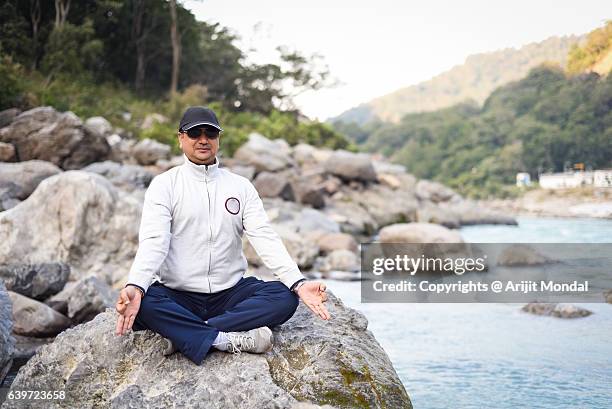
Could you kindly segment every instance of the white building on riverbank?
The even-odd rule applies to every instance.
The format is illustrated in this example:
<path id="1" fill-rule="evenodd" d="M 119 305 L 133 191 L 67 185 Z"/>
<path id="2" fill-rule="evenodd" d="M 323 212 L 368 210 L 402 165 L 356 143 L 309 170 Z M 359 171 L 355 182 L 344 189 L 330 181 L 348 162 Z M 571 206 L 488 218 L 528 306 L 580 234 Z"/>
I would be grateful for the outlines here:
<path id="1" fill-rule="evenodd" d="M 539 180 L 540 187 L 547 189 L 564 189 L 581 187 L 586 186 L 591 186 L 599 188 L 608 187 L 612 187 L 612 169 L 603 169 L 605 170 L 585 171 L 573 171 L 558 173 L 545 173 L 540 175 Z"/>

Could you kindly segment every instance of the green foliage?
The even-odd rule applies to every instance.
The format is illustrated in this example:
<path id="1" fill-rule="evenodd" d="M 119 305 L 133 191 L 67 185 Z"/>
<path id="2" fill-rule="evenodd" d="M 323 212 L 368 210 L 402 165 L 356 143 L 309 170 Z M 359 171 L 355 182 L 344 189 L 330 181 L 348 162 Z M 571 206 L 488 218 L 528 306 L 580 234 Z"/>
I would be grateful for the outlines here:
<path id="1" fill-rule="evenodd" d="M 577 44 L 573 46 L 569 54 L 568 65 L 568 70 L 570 73 L 577 74 L 591 68 L 612 50 L 612 20 L 608 20 L 603 27 L 593 31 L 587 36 L 586 44 L 582 45 Z"/>
<path id="2" fill-rule="evenodd" d="M 534 180 L 541 171 L 562 171 L 567 164 L 582 162 L 593 168 L 612 167 L 612 77 L 600 77 L 595 74 L 568 77 L 560 69 L 543 66 L 533 70 L 522 80 L 497 89 L 486 101 L 482 109 L 474 105 L 464 104 L 428 113 L 406 115 L 398 125 L 382 125 L 366 139 L 363 148 L 369 151 L 381 152 L 402 164 L 418 177 L 438 180 L 469 196 L 478 197 L 515 195 L 517 191 L 513 186 L 517 172 L 528 171 Z"/>
<path id="3" fill-rule="evenodd" d="M 19 97 L 22 93 L 23 85 L 21 79 L 23 68 L 18 64 L 13 62 L 11 57 L 3 55 L 0 47 L 0 110 L 1 110 L 15 106 L 19 104 Z"/>

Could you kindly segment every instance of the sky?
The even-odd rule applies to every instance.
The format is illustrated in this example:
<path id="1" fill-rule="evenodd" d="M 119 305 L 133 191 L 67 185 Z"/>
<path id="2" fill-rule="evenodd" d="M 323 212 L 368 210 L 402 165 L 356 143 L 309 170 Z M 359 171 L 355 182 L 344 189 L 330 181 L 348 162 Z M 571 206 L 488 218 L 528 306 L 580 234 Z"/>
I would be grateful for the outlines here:
<path id="1" fill-rule="evenodd" d="M 307 1 L 275 0 L 248 1 L 244 0 L 186 0 L 182 3 L 194 13 L 198 20 L 217 22 L 231 29 L 242 38 L 237 45 L 244 50 L 251 50 L 248 60 L 258 63 L 278 62 L 277 46 L 287 46 L 307 55 L 320 54 L 338 85 L 331 88 L 303 93 L 294 102 L 310 118 L 322 120 L 335 116 L 350 108 L 403 87 L 419 83 L 464 62 L 468 55 L 512 47 L 517 48 L 528 43 L 541 41 L 555 35 L 584 34 L 602 25 L 608 19 L 612 19 L 612 1 L 608 0 L 515 0 L 511 1 L 481 0 L 444 1 L 438 0 L 417 1 L 383 0 L 370 1 L 356 0 L 311 0 Z"/>

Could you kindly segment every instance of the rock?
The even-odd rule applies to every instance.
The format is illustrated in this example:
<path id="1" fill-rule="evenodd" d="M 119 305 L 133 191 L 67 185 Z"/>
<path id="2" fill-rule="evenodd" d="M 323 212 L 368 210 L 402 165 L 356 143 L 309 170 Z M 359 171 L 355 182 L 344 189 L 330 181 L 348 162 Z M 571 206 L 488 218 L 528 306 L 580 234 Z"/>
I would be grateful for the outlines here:
<path id="1" fill-rule="evenodd" d="M 238 160 L 244 165 L 253 166 L 257 172 L 269 171 L 274 172 L 296 165 L 287 151 L 280 149 L 278 144 L 257 133 L 251 133 L 247 142 L 238 148 L 234 155 L 234 159 Z"/>
<path id="2" fill-rule="evenodd" d="M 121 194 L 106 178 L 89 172 L 69 171 L 45 179 L 28 199 L 8 212 L 0 213 L 0 263 L 10 263 L 16 260 L 25 263 L 42 263 L 52 260 L 69 264 L 71 268 L 71 280 L 82 278 L 84 272 L 96 275 L 109 283 L 123 280 L 132 263 L 138 244 L 138 232 L 142 203 L 141 199 L 126 193 Z M 110 276 L 114 270 L 118 273 L 115 277 Z"/>
<path id="3" fill-rule="evenodd" d="M 448 228 L 459 228 L 461 225 L 459 216 L 453 211 L 447 208 L 443 208 L 432 202 L 428 201 L 424 201 L 419 204 L 416 213 L 416 221 L 423 223 L 433 223 L 442 225 Z"/>
<path id="4" fill-rule="evenodd" d="M 416 195 L 418 199 L 423 200 L 427 200 L 435 203 L 447 201 L 457 195 L 453 190 L 437 182 L 426 180 L 420 180 L 416 186 Z"/>
<path id="5" fill-rule="evenodd" d="M 358 251 L 358 244 L 352 235 L 345 233 L 327 233 L 318 237 L 316 241 L 322 253 L 329 253 L 335 250 L 348 250 L 354 252 Z"/>
<path id="6" fill-rule="evenodd" d="M 459 217 L 459 223 L 462 225 L 489 224 L 497 224 L 516 225 L 518 224 L 515 218 L 507 215 L 500 212 L 491 210 L 483 207 L 470 200 L 455 200 L 455 201 L 439 203 L 437 205 L 440 209 L 451 212 Z"/>
<path id="7" fill-rule="evenodd" d="M 170 158 L 171 151 L 171 147 L 167 145 L 151 139 L 143 139 L 134 145 L 132 149 L 132 155 L 140 165 L 146 166 L 147 165 L 154 165 L 159 160 Z"/>
<path id="8" fill-rule="evenodd" d="M 305 207 L 300 212 L 295 218 L 295 222 L 298 232 L 303 233 L 313 231 L 321 231 L 334 233 L 336 232 L 340 232 L 340 226 L 333 220 L 324 213 L 318 210 Z"/>
<path id="9" fill-rule="evenodd" d="M 22 264 L 18 263 L 4 264 L 0 264 L 0 278 L 5 284 L 7 289 L 33 299 L 39 300 L 43 300 L 61 291 L 68 279 L 70 272 L 70 268 L 67 264 L 54 262 L 49 263 L 31 264 Z"/>
<path id="10" fill-rule="evenodd" d="M 312 177 L 306 176 L 295 177 L 292 182 L 293 189 L 296 199 L 299 203 L 311 206 L 319 210 L 325 206 L 325 197 L 324 199 L 325 186 L 321 183 L 315 182 Z"/>
<path id="11" fill-rule="evenodd" d="M 530 303 L 522 307 L 522 311 L 536 315 L 550 316 L 560 318 L 577 318 L 589 316 L 593 313 L 588 310 L 572 305 L 552 303 Z"/>
<path id="12" fill-rule="evenodd" d="M 122 164 L 110 161 L 104 161 L 106 162 L 95 163 L 83 168 L 82 171 L 90 172 L 98 174 L 107 178 L 116 186 L 127 190 L 140 189 L 146 189 L 151 182 L 154 176 L 152 173 L 140 166 L 126 164 Z"/>
<path id="13" fill-rule="evenodd" d="M 15 160 L 15 148 L 12 144 L 3 142 L 0 142 L 0 162 L 10 162 Z"/>
<path id="14" fill-rule="evenodd" d="M 105 117 L 97 116 L 95 117 L 88 118 L 85 122 L 84 126 L 91 134 L 106 138 L 112 134 L 113 128 L 109 121 L 104 118 Z"/>
<path id="15" fill-rule="evenodd" d="M 136 159 L 132 156 L 134 147 L 138 141 L 132 140 L 127 140 L 122 138 L 118 140 L 113 137 L 113 142 L 114 143 L 110 144 L 111 148 L 111 153 L 108 159 L 114 162 L 122 163 L 137 164 Z"/>
<path id="16" fill-rule="evenodd" d="M 0 189 L 11 190 L 11 197 L 20 200 L 25 200 L 36 188 L 41 181 L 49 177 L 62 172 L 60 168 L 49 162 L 36 160 L 28 161 L 14 163 L 0 163 Z"/>
<path id="17" fill-rule="evenodd" d="M 55 335 L 59 333 L 70 326 L 70 320 L 66 317 L 44 304 L 14 292 L 8 291 L 13 307 L 14 333 L 21 335 L 35 337 L 46 337 Z"/>
<path id="18" fill-rule="evenodd" d="M 609 291 L 604 292 L 604 297 L 606 302 L 612 304 L 612 290 L 607 290 Z"/>
<path id="19" fill-rule="evenodd" d="M 401 182 L 399 178 L 392 174 L 377 174 L 377 178 L 378 182 L 395 190 L 401 187 Z"/>
<path id="20" fill-rule="evenodd" d="M 11 108 L 4 110 L 0 111 L 0 128 L 6 127 L 7 126 L 11 124 L 18 115 L 22 112 L 20 109 L 16 108 Z"/>
<path id="21" fill-rule="evenodd" d="M 0 383 L 1 385 L 12 364 L 15 345 L 15 340 L 12 335 L 13 327 L 13 320 L 12 303 L 2 281 L 0 281 Z"/>
<path id="22" fill-rule="evenodd" d="M 105 311 L 108 308 L 114 307 L 117 300 L 119 292 L 114 290 L 95 276 L 91 276 L 82 279 L 76 282 L 54 297 L 48 300 L 47 304 L 56 310 L 66 315 L 71 319 L 73 323 L 79 323 L 90 320 L 98 314 Z"/>
<path id="23" fill-rule="evenodd" d="M 325 272 L 333 271 L 335 270 L 340 271 L 357 272 L 361 270 L 360 261 L 357 255 L 353 251 L 340 249 L 341 250 L 334 250 L 327 255 L 320 267 L 320 271 Z"/>
<path id="24" fill-rule="evenodd" d="M 308 163 L 316 162 L 314 156 L 314 152 L 318 149 L 313 146 L 308 144 L 303 143 L 299 143 L 293 147 L 292 155 L 296 162 L 301 166 Z"/>
<path id="25" fill-rule="evenodd" d="M 406 174 L 406 170 L 405 166 L 391 163 L 379 160 L 373 160 L 372 163 L 375 170 L 378 175 L 385 174 L 397 175 L 398 174 Z"/>
<path id="26" fill-rule="evenodd" d="M 297 264 L 301 268 L 306 268 L 311 267 L 319 252 L 319 249 L 315 242 L 297 233 L 289 227 L 284 225 L 272 224 L 272 228 L 278 233 L 291 257 Z M 253 265 L 258 266 L 262 265 L 262 263 L 257 255 L 255 250 L 248 241 L 245 234 L 243 241 L 243 249 L 248 262 Z"/>
<path id="27" fill-rule="evenodd" d="M 361 153 L 354 153 L 343 150 L 336 150 L 332 154 L 324 164 L 326 171 L 345 180 L 358 180 L 367 182 L 372 181 L 376 181 L 377 177 L 369 155 Z"/>
<path id="28" fill-rule="evenodd" d="M 222 408 L 230 407 L 251 408 L 290 408 L 299 401 L 341 407 L 411 407 L 411 402 L 388 357 L 367 328 L 367 321 L 362 314 L 345 306 L 331 293 L 328 305 L 332 318 L 330 322 L 319 320 L 301 304 L 293 318 L 275 330 L 275 345 L 271 352 L 262 355 L 244 353 L 236 355 L 215 351 L 198 367 L 179 353 L 163 357 L 164 342 L 160 336 L 149 331 L 132 332 L 122 337 L 115 337 L 116 313 L 109 311 L 97 316 L 94 320 L 65 331 L 51 344 L 43 347 L 19 372 L 12 385 L 11 390 L 66 390 L 65 401 L 78 408 L 97 407 L 161 407 Z M 46 401 L 47 408 L 64 407 L 63 401 Z M 5 403 L 5 409 L 20 407 L 13 399 Z"/>
<path id="29" fill-rule="evenodd" d="M 417 218 L 416 213 L 418 204 L 411 192 L 402 190 L 394 190 L 388 187 L 380 185 L 372 185 L 360 192 L 351 189 L 343 188 L 345 195 L 341 200 L 348 200 L 356 203 L 368 212 L 380 227 L 396 223 L 402 223 L 416 221 Z M 349 214 L 346 216 L 350 217 L 353 215 Z"/>
<path id="30" fill-rule="evenodd" d="M 79 169 L 91 163 L 105 160 L 110 155 L 110 147 L 104 137 L 90 133 L 83 125 L 82 121 L 72 112 L 60 113 L 50 107 L 39 107 L 22 113 L 7 127 L 0 129 L 0 141 L 14 144 L 18 161 L 41 159 L 52 163 L 63 169 Z"/>
<path id="31" fill-rule="evenodd" d="M 27 360 L 34 356 L 39 349 L 44 345 L 50 344 L 54 341 L 55 337 L 42 338 L 30 337 L 14 334 L 15 342 L 15 348 L 13 356 L 16 359 Z"/>
<path id="32" fill-rule="evenodd" d="M 341 231 L 349 234 L 356 235 L 364 234 L 365 235 L 372 235 L 378 230 L 379 226 L 377 222 L 373 218 L 366 210 L 358 204 L 351 201 L 347 201 L 340 199 L 328 204 L 325 209 L 325 214 L 332 220 L 340 226 Z"/>
<path id="33" fill-rule="evenodd" d="M 161 114 L 157 113 L 152 113 L 146 115 L 142 123 L 140 129 L 145 130 L 152 128 L 155 124 L 164 124 L 169 122 L 169 118 Z"/>
<path id="34" fill-rule="evenodd" d="M 253 183 L 261 198 L 262 197 L 278 197 L 290 201 L 295 201 L 295 197 L 293 189 L 286 175 L 279 173 L 275 173 L 264 171 L 257 175 Z"/>
<path id="35" fill-rule="evenodd" d="M 539 265 L 553 262 L 553 260 L 541 254 L 533 248 L 524 244 L 513 244 L 504 248 L 504 249 L 497 258 L 497 265 L 504 266 L 526 266 Z"/>
<path id="36" fill-rule="evenodd" d="M 428 223 L 401 223 L 384 227 L 379 234 L 379 241 L 382 243 L 462 243 L 464 242 L 461 236 L 458 232 L 450 230 L 440 225 Z"/>
<path id="37" fill-rule="evenodd" d="M 250 180 L 253 180 L 255 176 L 255 167 L 253 166 L 249 166 L 235 165 L 230 168 L 230 171 L 234 173 L 242 176 Z"/>
<path id="38" fill-rule="evenodd" d="M 172 156 L 169 160 L 163 159 L 157 161 L 155 165 L 158 169 L 157 175 L 158 174 L 164 172 L 174 167 L 179 166 L 183 164 L 185 160 L 183 155 L 175 155 L 177 156 Z"/>
<path id="39" fill-rule="evenodd" d="M 70 290 L 80 281 L 69 281 L 60 292 L 56 294 L 44 301 L 45 304 L 62 314 L 67 316 L 68 310 L 68 304 L 70 296 L 74 294 Z"/>

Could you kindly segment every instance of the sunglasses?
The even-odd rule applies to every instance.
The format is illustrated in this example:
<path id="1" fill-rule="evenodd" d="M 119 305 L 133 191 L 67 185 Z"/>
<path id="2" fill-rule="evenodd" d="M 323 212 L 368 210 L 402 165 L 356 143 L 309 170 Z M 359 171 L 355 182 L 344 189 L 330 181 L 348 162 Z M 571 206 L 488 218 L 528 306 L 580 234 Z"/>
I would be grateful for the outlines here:
<path id="1" fill-rule="evenodd" d="M 186 133 L 188 137 L 194 139 L 199 138 L 203 134 L 209 139 L 214 139 L 218 138 L 220 133 L 218 129 L 210 127 L 195 127 L 197 128 L 192 128 L 184 132 Z"/>

